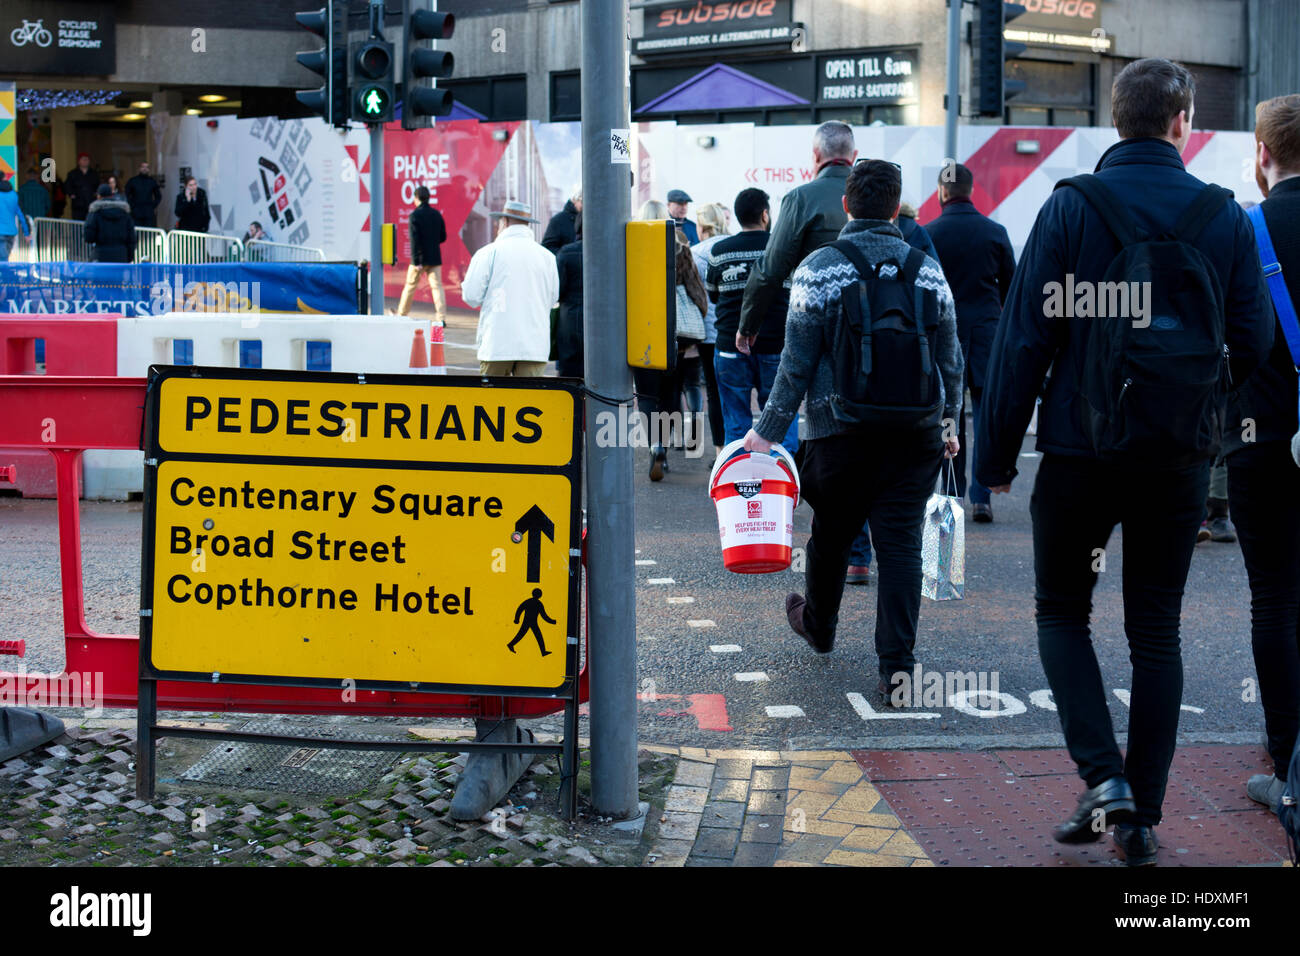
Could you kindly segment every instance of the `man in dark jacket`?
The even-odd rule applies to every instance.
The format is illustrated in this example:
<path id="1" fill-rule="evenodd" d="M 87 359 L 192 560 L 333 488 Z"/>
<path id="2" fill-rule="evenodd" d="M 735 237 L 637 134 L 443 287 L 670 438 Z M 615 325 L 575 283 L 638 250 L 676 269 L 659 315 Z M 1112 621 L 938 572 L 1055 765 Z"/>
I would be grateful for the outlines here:
<path id="1" fill-rule="evenodd" d="M 429 204 L 430 192 L 426 186 L 418 186 L 415 191 L 416 206 L 409 218 L 411 259 L 397 314 L 407 316 L 421 276 L 427 276 L 433 298 L 438 324 L 445 324 L 446 313 L 445 296 L 441 280 L 441 244 L 447 237 L 444 219 L 439 211 Z"/>
<path id="2" fill-rule="evenodd" d="M 715 305 L 718 346 L 714 359 L 724 423 L 724 444 L 743 438 L 753 424 L 751 409 L 752 393 L 757 389 L 760 412 L 765 405 L 775 380 L 785 340 L 788 288 L 772 300 L 771 311 L 747 354 L 740 354 L 734 347 L 747 280 L 755 262 L 761 258 L 770 240 L 770 208 L 768 194 L 760 189 L 747 187 L 736 196 L 733 207 L 742 231 L 717 241 L 710 249 L 705 279 L 706 290 Z M 792 454 L 797 450 L 798 424 L 797 415 L 779 442 Z"/>
<path id="3" fill-rule="evenodd" d="M 1228 474 L 1228 496 L 1251 587 L 1252 646 L 1273 773 L 1251 776 L 1246 791 L 1252 799 L 1276 811 L 1300 728 L 1300 493 L 1300 470 L 1292 456 L 1292 437 L 1297 431 L 1297 370 L 1279 320 L 1275 319 L 1274 346 L 1268 358 L 1230 399 L 1224 445 Z M 1260 208 L 1293 306 L 1300 305 L 1300 93 L 1261 102 L 1256 108 L 1256 179 L 1265 198 Z"/>
<path id="4" fill-rule="evenodd" d="M 980 213 L 971 201 L 974 179 L 971 170 L 959 163 L 940 173 L 938 191 L 943 213 L 927 227 L 956 302 L 958 328 L 972 404 L 973 430 L 978 433 L 985 374 L 991 344 L 1014 272 L 1014 254 L 1005 228 Z M 978 467 L 972 463 L 970 503 L 974 522 L 992 522 L 989 490 L 974 478 Z M 966 459 L 974 457 L 966 443 L 964 402 L 956 424 L 962 448 L 955 461 L 957 497 L 966 494 Z"/>
<path id="5" fill-rule="evenodd" d="M 695 222 L 687 218 L 688 205 L 693 201 L 685 191 L 678 189 L 668 191 L 666 204 L 669 215 L 673 220 L 677 228 L 682 230 L 689 241 L 690 245 L 698 244 L 700 240 Z"/>
<path id="6" fill-rule="evenodd" d="M 95 201 L 99 182 L 99 174 L 90 168 L 90 158 L 88 154 L 80 153 L 77 160 L 77 167 L 72 170 L 65 179 L 64 189 L 71 207 L 71 219 L 85 221 L 90 204 Z"/>
<path id="7" fill-rule="evenodd" d="M 177 229 L 194 232 L 207 233 L 210 221 L 210 212 L 206 192 L 198 186 L 196 178 L 190 177 L 185 183 L 183 189 L 176 199 L 174 210 L 177 220 Z"/>
<path id="8" fill-rule="evenodd" d="M 575 186 L 571 196 L 566 202 L 564 208 L 553 216 L 548 224 L 541 242 L 542 246 L 557 255 L 563 247 L 577 240 L 577 224 L 582 208 L 582 192 L 580 184 Z"/>
<path id="9" fill-rule="evenodd" d="M 1114 838 L 1130 865 L 1154 864 L 1158 845 L 1155 836 L 1174 750 L 1183 686 L 1179 636 L 1181 600 L 1208 489 L 1209 457 L 1148 466 L 1099 458 L 1084 428 L 1084 368 L 1090 331 L 1100 321 L 1126 322 L 1143 329 L 1141 309 L 1087 321 L 1063 316 L 1050 301 L 1065 284 L 1097 290 L 1120 246 L 1100 213 L 1076 188 L 1057 189 L 1041 209 L 1023 252 L 997 329 L 986 377 L 976 476 L 995 493 L 1009 491 L 1035 399 L 1043 390 L 1036 444 L 1042 454 L 1030 507 L 1033 522 L 1039 651 L 1068 746 L 1086 786 L 1075 813 L 1053 833 L 1060 843 L 1095 842 L 1113 821 Z M 1206 185 L 1186 172 L 1180 154 L 1192 137 L 1193 76 L 1179 64 L 1155 58 L 1131 62 L 1114 80 L 1110 107 L 1121 141 L 1102 154 L 1096 177 L 1117 196 L 1116 202 L 1146 235 L 1167 234 L 1202 194 Z M 1251 228 L 1241 208 L 1228 199 L 1189 243 L 1208 260 L 1221 291 L 1232 379 L 1242 383 L 1264 358 L 1272 343 L 1272 322 Z M 1133 664 L 1127 759 L 1116 742 L 1089 626 L 1092 593 L 1114 525 L 1122 525 L 1125 628 Z M 1170 412 L 1148 388 L 1128 396 L 1125 422 L 1163 422 Z M 1177 316 L 1161 316 L 1153 334 L 1178 324 Z M 1183 369 L 1167 369 L 1172 384 Z"/>
<path id="10" fill-rule="evenodd" d="M 51 200 L 49 192 L 39 180 L 36 168 L 28 168 L 26 180 L 22 186 L 18 188 L 19 205 L 24 214 L 33 218 L 41 218 L 50 216 Z"/>
<path id="11" fill-rule="evenodd" d="M 909 245 L 922 251 L 937 261 L 939 257 L 928 230 L 917 222 L 917 213 L 914 207 L 907 203 L 902 203 L 900 207 L 900 211 L 895 223 L 904 239 Z"/>
<path id="12" fill-rule="evenodd" d="M 161 189 L 158 183 L 150 174 L 150 168 L 148 162 L 142 162 L 136 175 L 127 181 L 125 188 L 125 197 L 130 209 L 133 222 L 137 227 L 156 227 L 156 209 L 161 200 Z"/>
<path id="13" fill-rule="evenodd" d="M 556 332 L 555 349 L 557 376 L 582 378 L 585 374 L 584 361 L 582 244 L 582 220 L 579 214 L 576 223 L 576 241 L 563 246 L 556 256 L 559 279 L 559 311 Z"/>
<path id="14" fill-rule="evenodd" d="M 887 699 L 899 673 L 912 673 L 921 593 L 921 535 L 926 503 L 936 483 L 944 454 L 956 454 L 957 438 L 944 438 L 939 421 L 923 426 L 844 425 L 833 409 L 834 376 L 831 343 L 839 342 L 848 316 L 841 291 L 853 281 L 857 268 L 838 248 L 817 250 L 797 268 L 792 278 L 785 344 L 774 386 L 759 422 L 745 435 L 745 449 L 764 452 L 784 435 L 804 404 L 803 495 L 815 512 L 807 552 L 805 594 L 790 594 L 786 601 L 787 623 L 819 654 L 833 650 L 849 550 L 854 536 L 869 516 L 880 554 L 880 581 L 875 624 L 875 641 L 880 679 L 876 692 Z M 851 216 L 839 237 L 854 246 L 871 269 L 905 260 L 911 251 L 892 222 L 897 213 L 902 178 L 896 165 L 872 159 L 852 168 L 843 205 Z M 952 297 L 937 261 L 925 258 L 913 281 L 936 325 L 933 356 L 945 418 L 956 414 L 962 377 L 962 363 Z"/>
<path id="15" fill-rule="evenodd" d="M 757 336 L 774 300 L 781 295 L 792 272 L 812 252 L 835 241 L 848 220 L 843 208 L 843 199 L 850 168 L 857 156 L 851 126 L 832 120 L 819 126 L 814 134 L 813 157 L 816 174 L 814 179 L 792 190 L 783 198 L 777 218 L 765 251 L 750 270 L 742 304 L 736 347 L 748 355 L 750 344 Z"/>
<path id="16" fill-rule="evenodd" d="M 783 198 L 777 219 L 764 253 L 751 267 L 744 292 L 735 344 L 740 353 L 748 355 L 773 305 L 789 287 L 789 277 L 797 266 L 812 252 L 835 241 L 848 219 L 843 207 L 844 189 L 857 154 L 851 126 L 838 121 L 830 121 L 819 126 L 814 135 L 813 147 L 814 179 L 793 189 Z M 869 529 L 864 527 L 853 546 L 847 571 L 849 584 L 867 583 L 872 552 Z"/>
<path id="17" fill-rule="evenodd" d="M 100 185 L 98 192 L 99 198 L 90 206 L 84 229 L 85 241 L 94 245 L 94 261 L 128 263 L 132 261 L 136 242 L 134 226 L 128 205 L 125 201 L 113 197 L 111 188 L 108 184 Z"/>

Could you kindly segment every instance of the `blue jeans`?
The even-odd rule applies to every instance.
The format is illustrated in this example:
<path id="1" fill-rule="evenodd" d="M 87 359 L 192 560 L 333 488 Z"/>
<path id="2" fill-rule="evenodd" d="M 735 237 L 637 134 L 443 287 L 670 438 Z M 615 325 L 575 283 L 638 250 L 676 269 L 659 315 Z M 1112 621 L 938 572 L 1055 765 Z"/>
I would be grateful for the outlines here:
<path id="1" fill-rule="evenodd" d="M 963 407 L 959 415 L 959 431 L 960 451 L 954 462 L 956 479 L 956 494 L 959 498 L 965 496 L 967 489 L 967 460 L 970 460 L 970 476 L 969 487 L 971 504 L 989 504 L 991 500 L 991 491 L 976 480 L 978 448 L 968 454 L 968 446 L 965 422 L 965 408 Z M 973 436 L 979 432 L 982 398 L 982 389 L 970 388 Z"/>
<path id="2" fill-rule="evenodd" d="M 753 425 L 751 405 L 751 390 L 757 388 L 760 409 L 765 405 L 774 382 L 780 361 L 780 354 L 745 354 L 720 350 L 714 352 L 715 367 L 724 425 L 724 444 L 743 438 Z M 796 415 L 781 443 L 789 453 L 794 454 L 798 444 L 798 423 Z"/>
<path id="3" fill-rule="evenodd" d="M 0 235 L 0 262 L 8 261 L 13 246 L 17 237 L 16 235 Z"/>
<path id="4" fill-rule="evenodd" d="M 856 567 L 870 567 L 873 553 L 868 522 L 864 522 L 863 527 L 853 542 L 850 550 L 849 565 Z"/>

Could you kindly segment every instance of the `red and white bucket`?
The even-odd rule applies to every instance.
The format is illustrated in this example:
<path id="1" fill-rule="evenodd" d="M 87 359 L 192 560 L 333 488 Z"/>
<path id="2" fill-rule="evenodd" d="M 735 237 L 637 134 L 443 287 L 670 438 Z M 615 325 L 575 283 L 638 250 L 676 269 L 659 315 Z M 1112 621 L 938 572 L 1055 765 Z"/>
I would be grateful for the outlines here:
<path id="1" fill-rule="evenodd" d="M 717 511 L 724 564 L 728 570 L 738 573 L 767 573 L 785 570 L 792 564 L 793 511 L 799 499 L 800 485 L 794 461 L 782 446 L 773 444 L 771 453 L 743 453 L 743 440 L 737 440 L 724 448 L 711 473 L 709 489 Z"/>

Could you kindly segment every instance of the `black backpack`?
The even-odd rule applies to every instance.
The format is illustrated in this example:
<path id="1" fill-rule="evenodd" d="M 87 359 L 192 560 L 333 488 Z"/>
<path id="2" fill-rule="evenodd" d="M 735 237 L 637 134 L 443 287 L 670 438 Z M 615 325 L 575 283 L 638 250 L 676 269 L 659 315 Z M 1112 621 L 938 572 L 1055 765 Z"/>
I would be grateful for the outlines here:
<path id="1" fill-rule="evenodd" d="M 846 257 L 858 272 L 858 278 L 841 289 L 845 320 L 838 327 L 831 354 L 833 385 L 831 407 L 836 421 L 852 427 L 879 426 L 899 428 L 922 428 L 941 425 L 943 400 L 940 373 L 935 359 L 939 314 L 937 295 L 915 284 L 926 254 L 912 248 L 902 263 L 886 259 L 873 268 L 850 240 L 840 240 L 829 245 Z M 881 267 L 892 264 L 896 272 L 890 277 L 881 276 Z"/>
<path id="2" fill-rule="evenodd" d="M 1207 185 L 1167 234 L 1148 236 L 1141 232 L 1125 205 L 1094 175 L 1078 175 L 1056 184 L 1080 190 L 1121 246 L 1094 292 L 1094 316 L 1067 320 L 1090 322 L 1080 378 L 1084 432 L 1099 458 L 1138 464 L 1183 465 L 1214 457 L 1219 449 L 1229 383 L 1223 297 L 1217 273 L 1204 254 L 1190 244 L 1234 194 L 1220 186 Z M 1147 315 L 1142 319 L 1133 317 L 1131 305 L 1139 284 L 1146 284 Z M 1128 316 L 1096 316 L 1095 309 L 1128 302 Z"/>

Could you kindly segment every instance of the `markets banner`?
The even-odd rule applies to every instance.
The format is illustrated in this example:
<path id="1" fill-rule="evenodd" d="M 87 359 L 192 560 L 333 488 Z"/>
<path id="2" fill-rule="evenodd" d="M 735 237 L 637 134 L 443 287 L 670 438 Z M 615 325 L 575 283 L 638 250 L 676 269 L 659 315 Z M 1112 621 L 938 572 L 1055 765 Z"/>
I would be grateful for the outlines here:
<path id="1" fill-rule="evenodd" d="M 0 312 L 19 314 L 65 314 L 112 313 L 130 317 L 180 311 L 251 312 L 301 314 L 354 315 L 358 313 L 358 267 L 352 263 L 220 263 L 201 265 L 133 264 L 58 262 L 33 264 L 0 263 Z"/>

